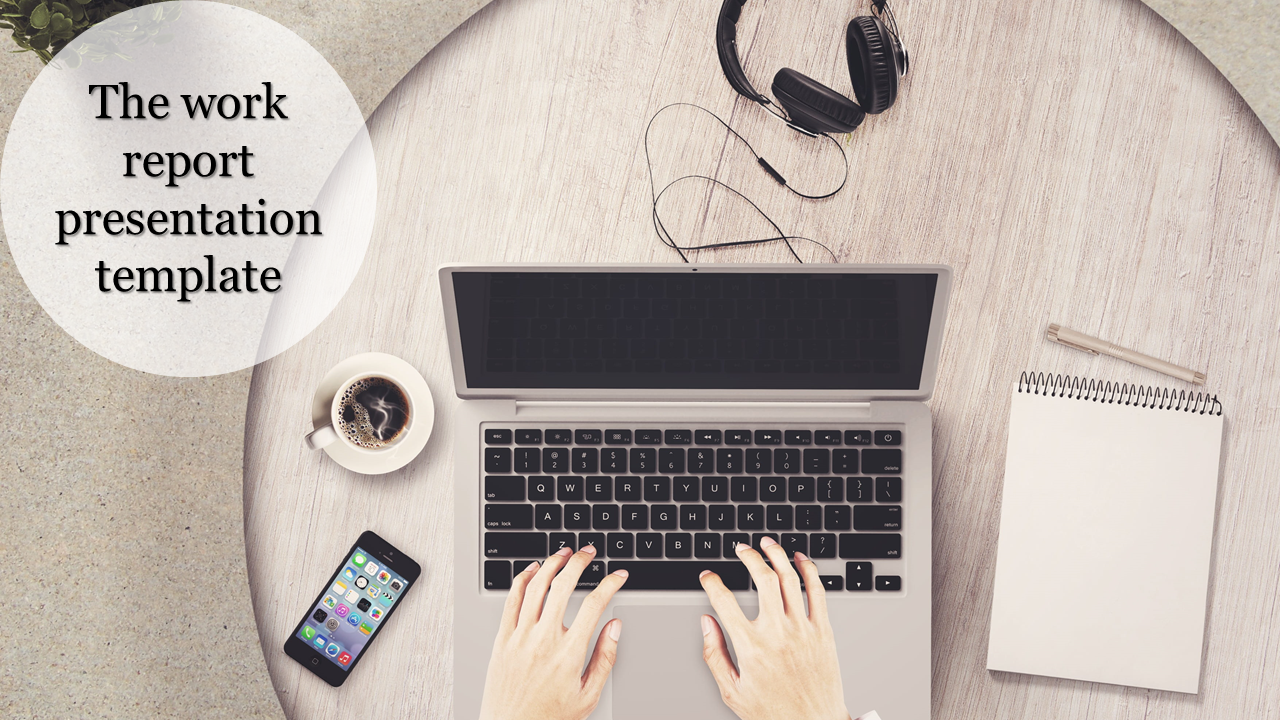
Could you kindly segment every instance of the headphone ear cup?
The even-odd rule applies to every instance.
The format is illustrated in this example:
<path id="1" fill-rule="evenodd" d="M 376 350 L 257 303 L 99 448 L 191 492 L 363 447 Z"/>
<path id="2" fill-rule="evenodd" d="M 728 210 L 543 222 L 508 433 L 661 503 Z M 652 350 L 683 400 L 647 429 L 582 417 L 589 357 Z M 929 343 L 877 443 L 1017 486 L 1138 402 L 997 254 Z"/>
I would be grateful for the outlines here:
<path id="1" fill-rule="evenodd" d="M 891 36 L 884 24 L 877 18 L 870 16 L 861 16 L 853 19 L 847 27 L 846 47 L 851 83 L 858 103 L 865 112 L 871 114 L 881 114 L 895 103 L 898 88 L 898 70 Z"/>
<path id="2" fill-rule="evenodd" d="M 773 94 L 786 111 L 793 124 L 815 133 L 830 132 L 840 134 L 851 132 L 860 125 L 865 116 L 862 110 L 848 98 L 802 74 L 790 68 L 783 68 L 776 73 L 772 87 Z"/>

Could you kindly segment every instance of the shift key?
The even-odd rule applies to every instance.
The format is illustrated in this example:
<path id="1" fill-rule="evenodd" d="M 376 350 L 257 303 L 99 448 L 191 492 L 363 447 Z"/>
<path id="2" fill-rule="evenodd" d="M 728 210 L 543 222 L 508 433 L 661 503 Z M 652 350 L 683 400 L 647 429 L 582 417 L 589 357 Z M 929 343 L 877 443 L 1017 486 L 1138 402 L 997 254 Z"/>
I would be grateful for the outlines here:
<path id="1" fill-rule="evenodd" d="M 868 475 L 891 474 L 900 474 L 902 470 L 902 451 L 898 449 L 867 449 L 862 451 L 862 473 Z"/>
<path id="2" fill-rule="evenodd" d="M 547 548 L 547 534 L 540 532 L 486 532 L 484 538 L 484 556 L 488 558 L 544 558 L 548 555 Z"/>

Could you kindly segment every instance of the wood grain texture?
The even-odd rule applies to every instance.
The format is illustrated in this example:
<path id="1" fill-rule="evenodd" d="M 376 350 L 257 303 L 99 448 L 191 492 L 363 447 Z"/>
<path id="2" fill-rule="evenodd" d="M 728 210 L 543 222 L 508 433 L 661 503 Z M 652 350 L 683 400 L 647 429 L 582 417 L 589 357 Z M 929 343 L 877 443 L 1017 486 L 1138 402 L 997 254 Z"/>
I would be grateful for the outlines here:
<path id="1" fill-rule="evenodd" d="M 854 179 L 835 199 L 812 203 L 786 195 L 709 117 L 671 110 L 654 123 L 651 151 L 659 182 L 699 171 L 730 183 L 761 204 L 787 231 L 825 241 L 841 262 L 944 262 L 954 266 L 956 283 L 934 399 L 934 717 L 1136 720 L 1255 718 L 1280 716 L 1280 529 L 1279 449 L 1280 361 L 1280 151 L 1252 112 L 1208 61 L 1150 9 L 1133 0 L 1074 0 L 1056 3 L 941 0 L 898 7 L 914 66 L 895 108 L 866 122 L 846 144 Z M 671 262 L 677 257 L 653 238 L 642 132 L 655 110 L 673 101 L 697 101 L 727 118 L 797 187 L 818 189 L 838 180 L 839 158 L 734 95 L 720 74 L 711 38 L 718 2 L 597 3 L 585 0 L 497 0 L 439 45 L 370 118 L 380 177 L 378 225 L 361 274 L 334 315 L 298 346 L 255 370 L 246 423 L 245 502 L 249 576 L 266 660 L 287 715 L 294 718 L 451 716 L 452 417 L 455 407 L 434 268 L 449 261 Z M 1095 358 L 1042 340 L 1051 321 L 1206 372 L 1227 411 L 1202 692 L 1193 696 L 987 672 L 985 654 L 1010 393 L 1021 369 L 1036 369 L 1171 386 L 1179 382 L 1108 358 Z M 426 452 L 406 469 L 378 479 L 355 475 L 302 448 L 313 389 L 327 369 L 349 355 L 372 350 L 397 354 L 421 369 L 435 393 L 438 426 Z M 281 644 L 352 538 L 372 527 L 422 562 L 425 578 L 342 692 L 333 692 L 282 654 Z M 739 30 L 747 74 L 761 88 L 784 63 L 848 93 L 842 29 L 861 4 L 774 2 L 747 6 Z M 707 241 L 761 236 L 769 229 L 728 193 L 691 182 L 670 192 L 662 217 L 683 239 Z M 701 253 L 699 261 L 786 261 L 783 247 Z M 800 253 L 821 260 L 819 248 L 805 244 Z"/>

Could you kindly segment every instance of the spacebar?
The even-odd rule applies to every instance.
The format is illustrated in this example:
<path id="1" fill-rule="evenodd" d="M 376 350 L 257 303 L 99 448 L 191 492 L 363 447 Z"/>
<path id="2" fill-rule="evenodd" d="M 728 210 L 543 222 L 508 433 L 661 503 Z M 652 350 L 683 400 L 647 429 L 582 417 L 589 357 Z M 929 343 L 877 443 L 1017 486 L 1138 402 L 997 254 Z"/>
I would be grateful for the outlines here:
<path id="1" fill-rule="evenodd" d="M 702 590 L 699 575 L 704 570 L 709 570 L 718 574 L 730 590 L 749 590 L 749 574 L 745 565 L 741 562 L 721 561 L 669 561 L 657 562 L 635 561 L 610 561 L 607 566 L 610 573 L 625 568 L 630 575 L 621 590 Z"/>

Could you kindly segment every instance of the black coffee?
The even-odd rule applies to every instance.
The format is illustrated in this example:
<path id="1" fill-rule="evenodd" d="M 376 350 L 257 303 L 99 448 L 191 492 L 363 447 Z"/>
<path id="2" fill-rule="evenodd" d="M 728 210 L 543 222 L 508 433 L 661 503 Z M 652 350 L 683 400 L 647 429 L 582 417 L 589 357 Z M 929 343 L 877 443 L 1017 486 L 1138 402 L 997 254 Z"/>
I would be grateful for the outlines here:
<path id="1" fill-rule="evenodd" d="M 350 441 L 359 446 L 371 449 L 383 448 L 395 442 L 409 424 L 409 405 L 403 390 L 388 379 L 375 376 L 361 379 L 351 384 L 344 393 L 340 405 L 339 429 Z"/>

